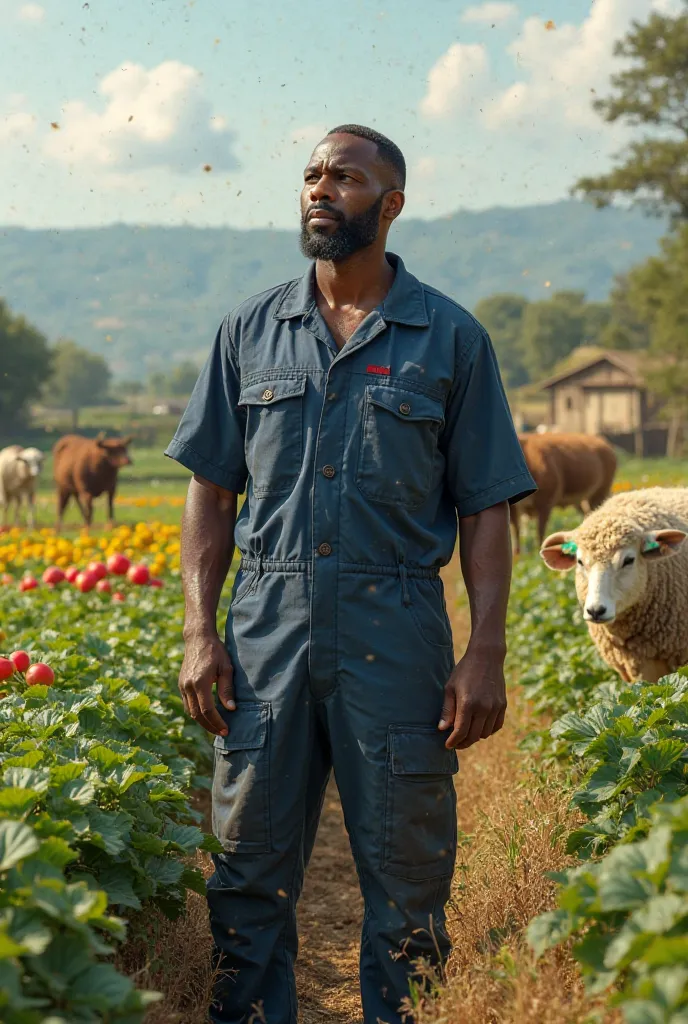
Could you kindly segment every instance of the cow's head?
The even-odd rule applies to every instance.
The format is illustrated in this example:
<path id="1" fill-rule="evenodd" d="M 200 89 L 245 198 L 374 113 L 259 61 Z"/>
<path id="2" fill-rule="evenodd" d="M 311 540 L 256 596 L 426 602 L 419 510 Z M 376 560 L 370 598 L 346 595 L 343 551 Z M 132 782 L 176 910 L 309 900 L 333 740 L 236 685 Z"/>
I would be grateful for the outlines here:
<path id="1" fill-rule="evenodd" d="M 131 435 L 126 437 L 106 439 L 101 433 L 96 439 L 96 443 L 107 458 L 108 462 L 115 468 L 121 468 L 132 464 L 132 460 L 127 451 L 128 445 L 132 442 L 133 438 Z"/>
<path id="2" fill-rule="evenodd" d="M 601 624 L 610 623 L 640 600 L 645 589 L 649 564 L 676 555 L 686 539 L 686 532 L 674 529 L 662 529 L 654 531 L 630 531 L 619 544 L 605 546 L 598 536 L 593 540 L 579 535 L 579 531 L 554 533 L 544 541 L 540 553 L 548 567 L 554 570 L 567 571 L 576 567 L 576 588 L 586 621 Z"/>
<path id="3" fill-rule="evenodd" d="M 42 468 L 45 456 L 41 451 L 34 447 L 29 447 L 22 450 L 17 456 L 17 460 L 26 466 L 30 477 L 38 477 Z"/>

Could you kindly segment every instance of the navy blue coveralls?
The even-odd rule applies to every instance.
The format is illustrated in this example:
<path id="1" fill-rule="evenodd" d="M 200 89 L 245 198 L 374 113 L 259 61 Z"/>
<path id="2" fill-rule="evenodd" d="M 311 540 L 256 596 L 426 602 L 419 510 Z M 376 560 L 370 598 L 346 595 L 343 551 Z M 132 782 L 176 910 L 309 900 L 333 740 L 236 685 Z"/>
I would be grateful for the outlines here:
<path id="1" fill-rule="evenodd" d="M 388 295 L 339 351 L 315 303 L 313 267 L 301 278 L 248 299 L 224 320 L 167 455 L 218 486 L 247 495 L 237 519 L 235 537 L 241 556 L 226 628 L 226 642 L 235 670 L 236 712 L 221 711 L 229 726 L 229 736 L 214 738 L 213 827 L 224 847 L 208 885 L 212 931 L 222 971 L 210 1020 L 240 1024 L 261 1004 L 267 1024 L 297 1024 L 293 967 L 297 951 L 296 908 L 331 768 L 335 774 L 365 903 L 360 966 L 365 1023 L 400 1024 L 399 1010 L 414 958 L 445 956 L 449 948 L 444 912 L 454 864 L 457 831 L 453 777 L 459 763 L 437 728 L 445 685 L 455 664 L 439 569 L 453 556 L 458 519 L 535 489 L 518 443 L 489 338 L 469 312 L 409 274 L 398 256 L 387 255 L 397 275 Z"/>

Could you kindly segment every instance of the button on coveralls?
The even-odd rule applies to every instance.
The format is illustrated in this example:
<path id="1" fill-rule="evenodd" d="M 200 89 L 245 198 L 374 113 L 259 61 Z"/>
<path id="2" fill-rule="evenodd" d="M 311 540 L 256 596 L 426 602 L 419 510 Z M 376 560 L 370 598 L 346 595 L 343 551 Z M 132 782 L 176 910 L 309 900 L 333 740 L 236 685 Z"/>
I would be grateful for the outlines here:
<path id="1" fill-rule="evenodd" d="M 213 935 L 221 970 L 210 1020 L 227 1024 L 245 1024 L 259 1005 L 268 1024 L 297 1024 L 297 1006 L 293 967 L 297 951 L 296 908 L 331 768 L 335 774 L 365 903 L 360 965 L 365 1024 L 397 1024 L 414 958 L 446 956 L 449 946 L 444 913 L 454 864 L 457 832 L 454 781 L 458 758 L 437 728 L 445 685 L 455 663 L 439 568 L 449 562 L 457 538 L 457 519 L 535 489 L 518 444 L 489 337 L 464 309 L 407 273 L 400 258 L 387 254 L 397 276 L 387 297 L 338 352 L 315 301 L 313 265 L 302 278 L 248 299 L 225 319 L 167 454 L 194 472 L 245 497 L 234 533 L 241 556 L 226 627 L 226 644 L 234 666 L 236 712 L 221 710 L 230 734 L 214 739 L 213 822 L 225 851 L 217 856 L 208 894 Z"/>

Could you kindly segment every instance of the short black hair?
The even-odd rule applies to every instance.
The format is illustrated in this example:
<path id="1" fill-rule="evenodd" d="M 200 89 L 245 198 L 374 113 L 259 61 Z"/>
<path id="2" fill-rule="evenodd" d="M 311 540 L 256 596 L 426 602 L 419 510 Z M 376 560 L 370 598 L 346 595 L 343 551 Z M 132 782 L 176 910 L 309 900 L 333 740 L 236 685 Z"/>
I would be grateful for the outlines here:
<path id="1" fill-rule="evenodd" d="M 347 134 L 359 137 L 372 142 L 376 145 L 381 159 L 394 173 L 395 186 L 402 190 L 405 188 L 406 178 L 406 163 L 402 152 L 397 145 L 384 135 L 371 128 L 355 124 L 345 124 L 329 130 L 328 135 L 339 134 Z"/>

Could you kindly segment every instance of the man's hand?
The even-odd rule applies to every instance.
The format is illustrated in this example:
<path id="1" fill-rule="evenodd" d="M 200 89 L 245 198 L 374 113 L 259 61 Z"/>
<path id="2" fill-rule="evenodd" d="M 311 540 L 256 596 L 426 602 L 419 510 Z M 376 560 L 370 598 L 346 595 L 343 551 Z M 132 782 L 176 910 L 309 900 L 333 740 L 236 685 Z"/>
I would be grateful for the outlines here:
<path id="1" fill-rule="evenodd" d="M 186 712 L 209 732 L 220 735 L 227 735 L 229 731 L 226 724 L 216 709 L 213 694 L 213 685 L 217 682 L 217 693 L 222 706 L 231 711 L 236 709 L 233 684 L 233 667 L 228 653 L 224 645 L 216 634 L 195 634 L 186 640 L 185 654 L 179 678 L 179 686 Z"/>
<path id="2" fill-rule="evenodd" d="M 445 687 L 445 693 L 439 729 L 446 730 L 454 726 L 444 745 L 449 749 L 466 749 L 481 739 L 487 739 L 503 727 L 507 704 L 503 664 L 505 654 L 499 650 L 470 652 L 470 648 L 454 669 Z"/>

